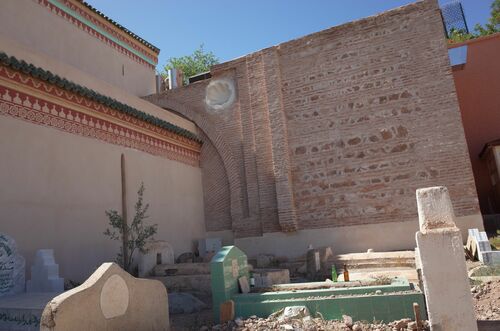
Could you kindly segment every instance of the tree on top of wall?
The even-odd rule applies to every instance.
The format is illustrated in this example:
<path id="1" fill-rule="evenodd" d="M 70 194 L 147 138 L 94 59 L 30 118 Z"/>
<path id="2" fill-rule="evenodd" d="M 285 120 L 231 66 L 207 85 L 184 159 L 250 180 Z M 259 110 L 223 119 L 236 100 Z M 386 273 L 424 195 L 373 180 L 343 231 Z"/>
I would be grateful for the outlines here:
<path id="1" fill-rule="evenodd" d="M 457 43 L 476 38 L 489 35 L 500 32 L 500 0 L 494 0 L 491 5 L 491 9 L 490 16 L 487 23 L 483 26 L 477 23 L 474 28 L 475 33 L 467 33 L 463 30 L 459 29 L 453 29 L 450 31 L 449 42 L 452 43 Z"/>
<path id="2" fill-rule="evenodd" d="M 135 214 L 132 223 L 129 225 L 125 222 L 122 216 L 115 210 L 104 211 L 107 215 L 110 227 L 104 231 L 104 235 L 113 240 L 123 242 L 124 226 L 128 236 L 127 240 L 128 254 L 128 260 L 123 257 L 123 247 L 120 248 L 116 261 L 122 268 L 132 274 L 133 257 L 135 252 L 139 251 L 143 253 L 147 252 L 145 248 L 147 241 L 153 237 L 157 232 L 157 224 L 151 225 L 145 225 L 144 220 L 148 218 L 147 212 L 149 208 L 149 203 L 144 204 L 143 199 L 145 188 L 142 182 L 137 193 L 138 195 L 138 199 L 135 205 Z M 127 265 L 123 262 L 127 260 Z"/>
<path id="3" fill-rule="evenodd" d="M 161 75 L 166 76 L 167 71 L 170 69 L 180 69 L 184 76 L 184 80 L 186 84 L 189 77 L 205 72 L 209 71 L 211 67 L 220 62 L 216 55 L 210 51 L 205 51 L 203 43 L 193 52 L 193 54 L 180 57 L 172 57 L 168 59 L 167 63 L 164 67 L 164 71 Z"/>

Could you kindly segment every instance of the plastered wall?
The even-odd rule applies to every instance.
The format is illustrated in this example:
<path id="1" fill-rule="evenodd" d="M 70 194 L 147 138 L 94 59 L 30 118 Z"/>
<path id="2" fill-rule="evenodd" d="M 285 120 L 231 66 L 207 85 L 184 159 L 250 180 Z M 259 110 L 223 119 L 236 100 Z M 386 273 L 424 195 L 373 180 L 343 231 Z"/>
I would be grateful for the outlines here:
<path id="1" fill-rule="evenodd" d="M 136 96 L 143 96 L 155 92 L 155 73 L 154 68 L 137 62 L 129 57 L 50 10 L 43 4 L 30 0 L 6 0 L 0 2 L 0 35 L 17 42 L 32 52 L 44 54 L 55 60 L 75 67 L 99 79 L 122 89 Z"/>
<path id="2" fill-rule="evenodd" d="M 86 279 L 101 263 L 114 260 L 120 243 L 111 241 L 102 235 L 108 222 L 104 212 L 109 209 L 115 209 L 121 212 L 121 189 L 120 156 L 124 152 L 126 161 L 127 197 L 129 220 L 134 216 L 134 207 L 140 182 L 144 182 L 145 188 L 144 201 L 150 204 L 148 223 L 158 225 L 158 233 L 154 238 L 168 241 L 173 247 L 176 255 L 193 250 L 193 242 L 205 236 L 201 169 L 131 149 L 123 148 L 96 140 L 78 136 L 0 115 L 0 212 L 0 232 L 9 234 L 16 240 L 21 253 L 26 258 L 28 275 L 36 250 L 42 248 L 53 248 L 62 277 L 78 281 Z"/>

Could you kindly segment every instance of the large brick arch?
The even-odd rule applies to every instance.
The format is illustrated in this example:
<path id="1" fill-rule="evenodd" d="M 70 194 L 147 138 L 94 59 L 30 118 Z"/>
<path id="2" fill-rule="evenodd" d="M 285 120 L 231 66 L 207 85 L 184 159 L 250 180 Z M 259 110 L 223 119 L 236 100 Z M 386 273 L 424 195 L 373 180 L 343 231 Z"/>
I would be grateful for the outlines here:
<path id="1" fill-rule="evenodd" d="M 201 138 L 208 139 L 215 149 L 222 161 L 229 184 L 231 213 L 233 223 L 237 222 L 244 217 L 243 210 L 242 184 L 240 178 L 240 170 L 232 152 L 225 140 L 217 129 L 215 123 L 203 113 L 195 110 L 190 107 L 171 98 L 163 98 L 153 95 L 145 98 L 158 106 L 178 113 L 184 116 L 195 123 L 202 132 Z"/>

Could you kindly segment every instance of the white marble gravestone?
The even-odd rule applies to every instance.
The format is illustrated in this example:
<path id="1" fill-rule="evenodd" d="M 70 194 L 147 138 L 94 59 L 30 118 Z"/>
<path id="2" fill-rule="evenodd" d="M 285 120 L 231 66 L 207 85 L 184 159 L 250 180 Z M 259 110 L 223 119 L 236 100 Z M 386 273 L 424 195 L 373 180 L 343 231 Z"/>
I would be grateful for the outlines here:
<path id="1" fill-rule="evenodd" d="M 199 255 L 204 258 L 207 254 L 214 253 L 214 254 L 218 252 L 222 247 L 222 240 L 219 238 L 206 238 L 198 241 L 198 247 Z"/>
<path id="2" fill-rule="evenodd" d="M 153 269 L 156 265 L 163 264 L 174 264 L 175 261 L 174 256 L 174 252 L 172 246 L 168 242 L 161 240 L 156 241 L 152 241 L 148 242 L 145 246 L 145 253 L 139 252 L 138 257 L 138 273 L 139 277 L 145 277 L 150 275 Z"/>
<path id="3" fill-rule="evenodd" d="M 59 266 L 55 262 L 53 249 L 41 249 L 36 252 L 34 265 L 31 268 L 31 279 L 27 283 L 27 292 L 64 292 L 64 279 L 59 277 Z"/>
<path id="4" fill-rule="evenodd" d="M 14 239 L 4 234 L 0 234 L 0 297 L 13 294 L 24 292 L 25 288 L 25 260 L 17 251 L 17 247 Z"/>

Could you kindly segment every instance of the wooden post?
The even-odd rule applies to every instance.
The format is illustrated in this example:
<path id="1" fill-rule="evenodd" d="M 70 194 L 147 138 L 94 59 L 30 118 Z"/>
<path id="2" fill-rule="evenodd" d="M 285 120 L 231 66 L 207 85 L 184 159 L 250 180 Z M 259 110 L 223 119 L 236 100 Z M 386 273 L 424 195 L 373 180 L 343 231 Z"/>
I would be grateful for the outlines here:
<path id="1" fill-rule="evenodd" d="M 128 248 L 128 229 L 127 220 L 126 187 L 125 164 L 124 154 L 122 152 L 121 157 L 121 178 L 122 200 L 122 217 L 123 221 L 122 236 L 122 243 L 123 265 L 125 270 L 127 271 L 129 262 L 128 253 L 129 255 Z"/>
<path id="2" fill-rule="evenodd" d="M 413 308 L 417 330 L 418 331 L 423 331 L 422 321 L 421 320 L 419 304 L 417 303 L 413 303 Z"/>

